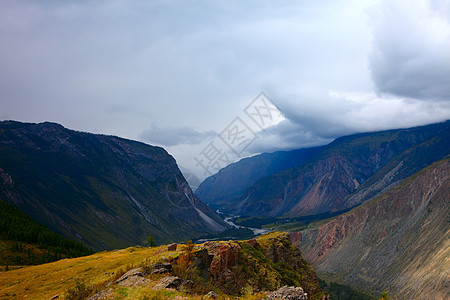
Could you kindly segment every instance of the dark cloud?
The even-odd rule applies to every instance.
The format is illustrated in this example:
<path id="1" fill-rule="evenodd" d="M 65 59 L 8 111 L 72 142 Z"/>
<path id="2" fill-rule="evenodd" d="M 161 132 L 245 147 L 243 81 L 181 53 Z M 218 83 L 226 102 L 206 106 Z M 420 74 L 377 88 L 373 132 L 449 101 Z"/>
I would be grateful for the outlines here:
<path id="1" fill-rule="evenodd" d="M 245 154 L 323 144 L 340 135 L 358 132 L 419 125 L 450 118 L 448 101 L 421 101 L 430 99 L 447 100 L 449 93 L 449 32 L 450 6 L 447 0 L 377 0 L 299 1 L 291 0 L 275 3 L 268 1 L 198 1 L 194 3 L 183 1 L 63 1 L 1 0 L 0 5 L 0 118 L 34 122 L 53 121 L 74 129 L 116 135 L 162 145 L 183 165 L 195 172 L 203 174 L 193 158 L 236 117 L 243 115 L 243 110 L 261 91 L 265 91 L 284 112 L 288 120 L 258 133 L 258 138 Z"/>
<path id="2" fill-rule="evenodd" d="M 409 1 L 385 1 L 378 9 L 372 13 L 372 20 L 374 28 L 374 48 L 370 58 L 370 65 L 372 77 L 377 90 L 381 94 L 386 93 L 404 97 L 427 100 L 445 100 L 450 101 L 450 18 L 447 11 L 450 6 L 447 1 L 447 9 L 443 8 L 444 1 L 417 1 L 413 4 Z"/>
<path id="3" fill-rule="evenodd" d="M 165 146 L 186 145 L 193 145 L 198 144 L 206 140 L 214 138 L 218 134 L 213 131 L 205 131 L 203 132 L 197 131 L 189 127 L 178 127 L 162 128 L 154 125 L 144 131 L 140 134 L 140 138 L 143 140 L 153 144 L 157 144 Z"/>

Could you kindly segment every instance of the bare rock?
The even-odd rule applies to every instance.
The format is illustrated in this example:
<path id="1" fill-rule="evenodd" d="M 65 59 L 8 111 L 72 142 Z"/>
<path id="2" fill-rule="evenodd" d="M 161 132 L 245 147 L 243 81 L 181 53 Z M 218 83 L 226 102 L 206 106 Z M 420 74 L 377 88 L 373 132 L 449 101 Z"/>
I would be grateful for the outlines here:
<path id="1" fill-rule="evenodd" d="M 213 291 L 209 291 L 211 292 L 209 292 L 204 296 L 208 299 L 216 299 L 219 295 Z"/>
<path id="2" fill-rule="evenodd" d="M 177 245 L 178 244 L 175 243 L 171 244 L 167 246 L 167 251 L 176 251 L 177 249 Z"/>
<path id="3" fill-rule="evenodd" d="M 109 288 L 111 289 L 105 290 L 103 290 L 86 299 L 87 300 L 99 300 L 110 299 L 113 295 L 113 289 Z"/>
<path id="4" fill-rule="evenodd" d="M 157 263 L 159 264 L 155 264 L 151 265 L 152 272 L 151 270 L 150 274 L 163 274 L 168 273 L 170 272 L 172 268 L 172 264 L 168 263 Z"/>
<path id="5" fill-rule="evenodd" d="M 255 247 L 255 246 L 257 243 L 256 239 L 252 239 L 247 241 L 248 245 L 252 246 L 250 247 Z"/>
<path id="6" fill-rule="evenodd" d="M 142 277 L 144 276 L 144 272 L 142 267 L 141 267 L 130 270 L 123 275 L 117 280 L 113 283 L 118 284 L 123 281 L 130 277 L 137 276 Z"/>
<path id="7" fill-rule="evenodd" d="M 152 288 L 155 289 L 172 288 L 177 289 L 182 285 L 183 281 L 181 278 L 174 276 L 167 276 L 163 278 Z"/>
<path id="8" fill-rule="evenodd" d="M 141 286 L 151 282 L 151 281 L 143 277 L 136 275 L 132 276 L 131 276 L 122 281 L 118 283 L 119 286 L 126 287 L 132 287 Z"/>
<path id="9" fill-rule="evenodd" d="M 282 300 L 280 299 L 293 300 L 307 300 L 307 295 L 303 290 L 301 287 L 290 287 L 284 286 L 275 291 L 271 293 L 270 293 L 267 299 L 277 299 Z"/>

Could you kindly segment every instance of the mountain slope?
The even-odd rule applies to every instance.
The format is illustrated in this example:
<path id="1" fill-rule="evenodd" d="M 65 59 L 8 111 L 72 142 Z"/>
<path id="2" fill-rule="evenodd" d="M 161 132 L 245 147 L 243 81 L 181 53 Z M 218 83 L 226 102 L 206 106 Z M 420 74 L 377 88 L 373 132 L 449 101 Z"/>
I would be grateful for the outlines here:
<path id="1" fill-rule="evenodd" d="M 174 160 L 164 149 L 129 140 L 111 136 L 97 135 L 69 130 L 57 124 L 52 123 L 30 124 L 9 121 L 0 123 L 0 199 L 12 204 L 39 222 L 71 239 L 81 241 L 97 249 L 104 249 L 124 247 L 143 243 L 151 232 L 158 243 L 179 240 L 225 229 L 225 224 L 210 209 L 195 196 L 185 181 Z"/>
<path id="2" fill-rule="evenodd" d="M 250 216 L 299 216 L 343 210 L 358 205 L 397 184 L 403 179 L 433 162 L 448 157 L 450 153 L 450 120 L 448 122 L 412 128 L 370 133 L 358 134 L 339 138 L 323 148 L 301 167 L 288 170 L 258 180 L 241 198 L 234 206 L 234 212 Z"/>
<path id="3" fill-rule="evenodd" d="M 312 263 L 320 276 L 364 290 L 368 289 L 375 294 L 381 290 L 385 290 L 397 299 L 448 299 L 450 295 L 450 229 L 449 225 L 450 205 L 450 163 L 448 159 L 436 163 L 403 181 L 401 184 L 378 197 L 353 210 L 315 228 L 291 235 L 295 244 L 301 249 L 306 260 Z"/>
<path id="4" fill-rule="evenodd" d="M 289 151 L 279 151 L 272 153 L 264 153 L 247 158 L 231 164 L 222 169 L 217 173 L 207 178 L 203 181 L 195 192 L 201 200 L 208 204 L 212 207 L 216 208 L 229 205 L 232 202 L 240 198 L 241 195 L 259 179 L 285 170 L 291 168 L 300 166 L 319 150 L 320 147 L 300 149 Z"/>
<path id="5" fill-rule="evenodd" d="M 16 208 L 11 205 L 0 200 L 0 265 L 10 267 L 13 265 L 29 265 L 54 261 L 66 257 L 75 257 L 92 254 L 94 252 L 81 243 L 69 240 L 56 233 L 51 231 L 21 212 Z"/>

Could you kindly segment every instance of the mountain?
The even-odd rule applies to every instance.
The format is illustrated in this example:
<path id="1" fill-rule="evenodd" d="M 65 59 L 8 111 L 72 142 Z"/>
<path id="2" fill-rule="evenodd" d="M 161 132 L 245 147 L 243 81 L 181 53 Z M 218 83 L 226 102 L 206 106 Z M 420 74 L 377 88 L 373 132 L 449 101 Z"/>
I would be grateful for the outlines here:
<path id="1" fill-rule="evenodd" d="M 260 179 L 243 194 L 239 200 L 234 203 L 232 212 L 249 216 L 291 217 L 318 214 L 338 211 L 351 208 L 360 204 L 396 185 L 403 179 L 436 161 L 448 157 L 450 153 L 450 121 L 447 122 L 411 128 L 358 134 L 342 137 L 323 147 L 301 166 L 268 176 Z"/>
<path id="2" fill-rule="evenodd" d="M 400 184 L 370 201 L 352 210 L 329 221 L 324 221 L 316 227 L 291 235 L 291 241 L 300 248 L 305 259 L 311 263 L 322 278 L 342 283 L 377 294 L 383 289 L 395 299 L 449 299 L 450 295 L 450 200 L 450 159 L 444 159 L 404 180 Z"/>
<path id="3" fill-rule="evenodd" d="M 23 299 L 32 295 L 33 299 L 168 299 L 235 299 L 238 295 L 245 299 L 267 299 L 268 293 L 276 290 L 285 285 L 300 287 L 307 293 L 308 299 L 329 299 L 321 289 L 317 275 L 308 263 L 302 258 L 299 250 L 292 245 L 287 234 L 279 233 L 273 233 L 248 241 L 218 241 L 195 244 L 161 246 L 152 248 L 146 247 L 134 247 L 115 251 L 103 252 L 81 258 L 67 259 L 52 263 L 9 271 L 0 275 L 0 299 Z M 210 298 L 207 294 L 216 295 Z"/>
<path id="4" fill-rule="evenodd" d="M 279 151 L 272 153 L 264 153 L 240 160 L 225 167 L 215 174 L 205 179 L 200 185 L 195 192 L 200 199 L 212 207 L 217 208 L 222 208 L 230 205 L 234 201 L 239 199 L 245 191 L 249 188 L 258 180 L 264 177 L 292 168 L 300 166 L 318 151 L 321 147 L 314 147 L 312 148 L 299 149 L 288 151 Z"/>
<path id="5" fill-rule="evenodd" d="M 5 121 L 0 123 L 0 199 L 13 205 L 40 223 L 72 240 L 79 241 L 96 249 L 121 248 L 137 244 L 143 244 L 150 233 L 157 243 L 176 241 L 224 230 L 226 224 L 194 195 L 182 175 L 174 159 L 164 149 L 117 137 L 93 134 L 69 130 L 55 123 L 44 123 L 36 124 Z"/>

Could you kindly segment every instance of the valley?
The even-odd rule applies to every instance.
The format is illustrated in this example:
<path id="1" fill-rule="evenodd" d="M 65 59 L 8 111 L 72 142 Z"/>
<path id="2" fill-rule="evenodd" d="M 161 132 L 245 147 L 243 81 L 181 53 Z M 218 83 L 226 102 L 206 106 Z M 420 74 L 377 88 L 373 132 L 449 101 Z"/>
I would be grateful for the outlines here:
<path id="1" fill-rule="evenodd" d="M 385 293 L 392 299 L 445 299 L 450 296 L 449 191 L 450 121 L 412 128 L 345 136 L 321 147 L 265 154 L 236 162 L 204 181 L 195 194 L 186 182 L 175 161 L 164 149 L 121 138 L 73 131 L 53 123 L 32 124 L 8 121 L 0 123 L 0 203 L 2 218 L 0 222 L 0 264 L 0 299 L 38 299 L 56 297 L 67 299 L 149 299 L 179 298 L 200 299 L 209 293 L 220 299 L 265 299 L 273 293 L 283 293 L 283 285 L 302 288 L 291 293 L 307 293 L 309 299 L 374 299 Z M 227 178 L 248 177 L 237 186 Z M 226 198 L 216 198 L 224 189 Z M 171 285 L 173 279 L 180 285 Z"/>

